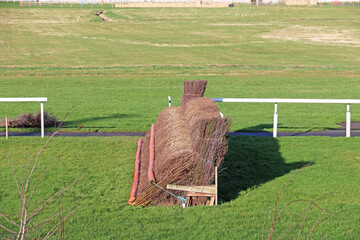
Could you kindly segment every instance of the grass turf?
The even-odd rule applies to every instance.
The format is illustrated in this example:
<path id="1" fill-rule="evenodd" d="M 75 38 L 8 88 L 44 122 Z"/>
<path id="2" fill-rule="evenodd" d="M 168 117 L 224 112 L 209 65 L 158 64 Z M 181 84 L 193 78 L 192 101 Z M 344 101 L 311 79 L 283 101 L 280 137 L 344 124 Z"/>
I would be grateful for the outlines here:
<path id="1" fill-rule="evenodd" d="M 209 79 L 207 97 L 353 98 L 358 98 L 360 73 L 358 48 L 360 39 L 358 7 L 256 7 L 244 5 L 235 8 L 213 9 L 112 9 L 108 5 L 106 15 L 115 21 L 105 23 L 93 14 L 100 6 L 59 5 L 25 8 L 20 8 L 14 4 L 1 2 L 0 7 L 0 67 L 1 97 L 26 97 L 47 96 L 49 100 L 44 107 L 60 119 L 75 105 L 74 109 L 66 120 L 65 130 L 72 131 L 81 125 L 83 131 L 146 131 L 159 113 L 167 104 L 167 96 L 171 95 L 175 104 L 180 102 L 183 80 L 196 79 Z M 136 138 L 54 138 L 42 155 L 38 171 L 57 157 L 61 157 L 48 173 L 43 186 L 41 200 L 53 194 L 82 175 L 85 179 L 64 195 L 61 201 L 67 206 L 80 197 L 85 207 L 66 224 L 66 236 L 71 239 L 85 239 L 194 238 L 260 238 L 264 219 L 273 208 L 277 193 L 295 170 L 309 162 L 315 163 L 300 172 L 289 184 L 281 196 L 279 206 L 297 198 L 313 200 L 325 193 L 333 191 L 341 183 L 338 191 L 317 202 L 322 206 L 342 213 L 332 215 L 314 231 L 313 237 L 318 240 L 328 232 L 331 239 L 355 239 L 359 237 L 360 209 L 358 186 L 359 178 L 359 140 L 355 138 L 269 138 L 231 137 L 229 152 L 220 176 L 220 196 L 222 204 L 216 207 L 198 207 L 186 209 L 161 207 L 135 208 L 126 205 L 131 185 Z M 10 167 L 4 152 L 8 152 L 16 164 L 16 173 L 20 174 L 26 153 L 31 159 L 46 139 L 34 138 L 1 138 L 0 143 L 1 148 L 0 169 L 0 211 L 13 216 L 17 210 L 17 194 Z M 280 131 L 317 130 L 335 128 L 345 115 L 345 106 L 280 104 L 279 109 Z M 234 118 L 233 130 L 271 130 L 273 106 L 266 104 L 219 104 L 221 112 Z M 288 207 L 276 225 L 274 237 L 278 238 L 297 217 L 306 204 L 300 203 Z M 39 110 L 38 104 L 2 104 L 0 116 L 16 117 L 20 113 Z M 303 237 L 309 232 L 321 213 L 314 208 L 303 229 Z M 358 106 L 352 106 L 353 120 L 360 120 Z M 58 211 L 57 204 L 48 211 Z"/>
<path id="2" fill-rule="evenodd" d="M 16 4 L 0 3 L 1 24 L 0 29 L 0 67 L 1 97 L 28 97 L 45 96 L 49 98 L 44 108 L 61 119 L 74 105 L 75 108 L 66 120 L 64 130 L 73 131 L 82 126 L 81 131 L 147 131 L 159 112 L 167 106 L 167 95 L 172 96 L 174 105 L 180 104 L 183 80 L 198 79 L 209 79 L 206 97 L 293 98 L 358 98 L 360 69 L 359 64 L 360 29 L 357 6 L 331 7 L 258 7 L 245 5 L 232 8 L 204 9 L 187 8 L 181 9 L 166 8 L 156 9 L 113 9 L 108 6 L 105 14 L 115 21 L 103 22 L 93 14 L 101 6 L 71 7 L 63 5 L 19 8 Z M 319 130 L 338 128 L 336 124 L 345 120 L 346 107 L 342 105 L 279 104 L 279 131 L 296 131 Z M 244 130 L 249 131 L 272 130 L 273 104 L 219 104 L 220 110 L 234 119 L 232 130 Z M 6 116 L 13 118 L 22 113 L 39 111 L 39 104 L 9 104 L 1 103 L 0 119 Z M 360 107 L 352 105 L 352 120 L 360 120 Z"/>
<path id="3" fill-rule="evenodd" d="M 272 212 L 277 194 L 294 171 L 310 161 L 312 165 L 300 171 L 286 187 L 279 200 L 278 211 L 287 203 L 295 199 L 303 199 L 314 200 L 318 197 L 334 190 L 340 185 L 337 191 L 315 202 L 321 207 L 340 214 L 325 214 L 323 218 L 328 217 L 313 233 L 313 239 L 319 239 L 328 233 L 328 239 L 355 239 L 359 237 L 360 209 L 358 185 L 360 173 L 360 160 L 359 139 L 355 138 L 302 137 L 296 138 L 271 138 L 239 137 L 230 138 L 229 152 L 220 173 L 219 186 L 221 205 L 212 207 L 194 207 L 183 210 L 179 207 L 154 207 L 146 208 L 127 206 L 126 202 L 130 191 L 133 171 L 133 161 L 137 139 L 128 137 L 112 138 L 66 138 L 60 137 L 52 139 L 40 158 L 39 167 L 35 172 L 35 176 L 41 173 L 45 165 L 57 157 L 61 157 L 46 175 L 41 194 L 41 200 L 55 193 L 82 175 L 84 179 L 62 197 L 62 202 L 65 206 L 80 198 L 84 206 L 81 211 L 75 214 L 66 224 L 66 236 L 70 239 L 169 239 L 190 238 L 249 239 L 260 238 L 265 217 Z M 23 161 L 27 155 L 29 162 L 47 139 L 33 138 L 13 138 L 8 140 L 0 139 L 0 144 L 2 151 L 0 161 L 0 181 L 2 185 L 0 189 L 0 212 L 11 215 L 13 219 L 18 207 L 16 186 L 13 181 L 11 169 L 4 151 L 8 152 L 15 165 L 16 174 L 21 175 Z M 298 202 L 288 207 L 276 223 L 274 236 L 277 240 L 297 218 L 308 203 Z M 322 212 L 313 206 L 302 229 L 302 238 L 306 237 Z M 58 202 L 49 211 L 57 211 Z M 5 224 L 2 218 L 0 223 Z"/>

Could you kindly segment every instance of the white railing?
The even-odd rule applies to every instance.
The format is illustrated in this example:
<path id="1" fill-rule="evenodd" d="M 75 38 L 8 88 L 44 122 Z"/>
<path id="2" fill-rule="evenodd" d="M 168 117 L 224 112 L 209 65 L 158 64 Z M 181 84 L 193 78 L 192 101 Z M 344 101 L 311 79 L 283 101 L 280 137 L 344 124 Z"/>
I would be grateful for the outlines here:
<path id="1" fill-rule="evenodd" d="M 211 98 L 216 102 L 229 102 L 236 103 L 234 102 L 251 103 L 275 103 L 274 113 L 273 132 L 273 137 L 277 137 L 278 114 L 277 105 L 279 103 L 317 103 L 338 104 L 347 104 L 346 121 L 346 137 L 351 137 L 351 121 L 350 104 L 360 104 L 360 100 L 350 99 L 290 99 L 272 98 L 274 99 L 266 98 Z"/>
<path id="2" fill-rule="evenodd" d="M 0 102 L 41 102 L 41 137 L 44 138 L 44 102 L 48 101 L 46 97 L 41 97 L 39 98 L 0 98 Z"/>

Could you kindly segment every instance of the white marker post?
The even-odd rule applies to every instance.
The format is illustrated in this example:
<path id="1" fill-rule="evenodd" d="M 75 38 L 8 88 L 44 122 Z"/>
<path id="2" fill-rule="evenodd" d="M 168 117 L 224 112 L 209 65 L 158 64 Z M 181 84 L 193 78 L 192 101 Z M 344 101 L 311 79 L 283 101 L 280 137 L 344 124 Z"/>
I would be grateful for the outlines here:
<path id="1" fill-rule="evenodd" d="M 350 105 L 348 102 L 347 106 L 346 119 L 346 137 L 350 137 L 351 135 L 351 116 L 350 109 Z"/>
<path id="2" fill-rule="evenodd" d="M 44 138 L 44 104 L 45 103 L 41 102 L 41 137 Z"/>
<path id="3" fill-rule="evenodd" d="M 172 97 L 168 96 L 168 102 L 170 108 L 171 106 L 171 98 Z"/>
<path id="4" fill-rule="evenodd" d="M 277 136 L 277 132 L 278 118 L 277 107 L 277 103 L 275 102 L 274 114 L 273 129 L 273 137 L 276 138 Z"/>

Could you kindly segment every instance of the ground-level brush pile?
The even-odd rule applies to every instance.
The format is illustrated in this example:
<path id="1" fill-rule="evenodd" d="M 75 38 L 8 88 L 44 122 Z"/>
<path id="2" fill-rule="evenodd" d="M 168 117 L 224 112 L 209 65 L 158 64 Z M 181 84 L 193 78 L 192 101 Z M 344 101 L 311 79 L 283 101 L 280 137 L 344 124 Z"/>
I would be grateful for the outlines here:
<path id="1" fill-rule="evenodd" d="M 135 168 L 133 188 L 128 204 L 137 205 L 147 205 L 148 203 L 160 205 L 171 205 L 180 203 L 180 200 L 170 195 L 159 187 L 166 188 L 166 184 L 174 184 L 191 186 L 208 185 L 214 183 L 214 169 L 222 164 L 228 145 L 228 140 L 227 135 L 230 125 L 230 119 L 221 117 L 217 106 L 213 100 L 203 97 L 206 87 L 207 81 L 184 81 L 184 93 L 180 107 L 169 107 L 162 111 L 158 117 L 154 125 L 154 142 L 152 142 L 151 131 L 147 133 L 143 142 L 137 153 L 137 169 Z M 179 191 L 171 191 L 177 195 L 184 196 L 186 193 Z M 152 177 L 158 186 L 150 183 Z M 153 153 L 151 150 L 151 144 L 155 145 Z M 151 155 L 153 155 L 153 167 L 151 167 L 152 162 Z"/>
<path id="2" fill-rule="evenodd" d="M 17 119 L 11 120 L 7 123 L 9 127 L 18 128 L 40 128 L 41 126 L 41 113 L 35 113 L 37 114 L 29 113 L 28 113 L 20 115 Z M 44 112 L 44 127 L 55 127 L 58 123 L 57 119 L 53 116 L 50 114 L 46 112 Z M 5 126 L 6 122 L 6 120 L 4 119 L 0 121 L 0 126 Z"/>

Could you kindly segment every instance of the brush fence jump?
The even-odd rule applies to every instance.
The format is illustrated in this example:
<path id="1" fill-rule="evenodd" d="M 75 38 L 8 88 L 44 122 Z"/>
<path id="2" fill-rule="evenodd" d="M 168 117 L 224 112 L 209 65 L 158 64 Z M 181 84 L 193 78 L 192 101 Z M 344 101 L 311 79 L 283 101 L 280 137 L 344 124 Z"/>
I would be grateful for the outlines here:
<path id="1" fill-rule="evenodd" d="M 350 104 L 360 104 L 360 100 L 356 99 L 300 99 L 286 99 L 276 98 L 272 99 L 268 98 L 211 98 L 216 102 L 249 103 L 275 103 L 274 112 L 273 133 L 273 137 L 277 137 L 278 114 L 277 104 L 280 103 L 316 103 L 339 104 L 347 104 L 346 121 L 346 137 L 350 137 L 351 127 L 351 121 Z"/>
<path id="2" fill-rule="evenodd" d="M 44 138 L 44 102 L 48 101 L 46 97 L 40 97 L 38 98 L 0 98 L 0 102 L 40 102 L 41 104 L 41 137 Z"/>

